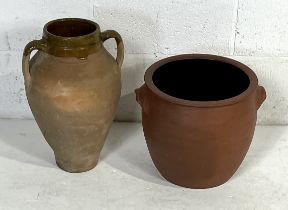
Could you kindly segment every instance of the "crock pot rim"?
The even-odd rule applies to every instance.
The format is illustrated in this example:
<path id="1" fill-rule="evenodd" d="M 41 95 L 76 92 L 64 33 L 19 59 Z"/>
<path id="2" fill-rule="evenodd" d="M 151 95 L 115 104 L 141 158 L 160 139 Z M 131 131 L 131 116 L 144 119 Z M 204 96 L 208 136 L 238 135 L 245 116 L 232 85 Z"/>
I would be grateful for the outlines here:
<path id="1" fill-rule="evenodd" d="M 153 64 L 147 69 L 145 73 L 144 78 L 145 83 L 150 90 L 156 95 L 168 102 L 186 106 L 201 107 L 210 107 L 225 106 L 237 103 L 243 100 L 250 95 L 257 89 L 258 85 L 258 79 L 255 73 L 247 66 L 233 59 L 221 56 L 209 54 L 182 54 L 165 58 L 158 61 Z M 226 63 L 234 66 L 245 73 L 249 79 L 249 85 L 247 89 L 241 93 L 233 97 L 221 100 L 213 101 L 192 101 L 179 98 L 169 95 L 165 93 L 158 88 L 156 86 L 153 81 L 153 75 L 156 70 L 160 67 L 168 63 L 175 62 L 173 61 L 187 60 L 187 59 L 191 60 L 192 59 L 196 59 L 211 60 Z"/>

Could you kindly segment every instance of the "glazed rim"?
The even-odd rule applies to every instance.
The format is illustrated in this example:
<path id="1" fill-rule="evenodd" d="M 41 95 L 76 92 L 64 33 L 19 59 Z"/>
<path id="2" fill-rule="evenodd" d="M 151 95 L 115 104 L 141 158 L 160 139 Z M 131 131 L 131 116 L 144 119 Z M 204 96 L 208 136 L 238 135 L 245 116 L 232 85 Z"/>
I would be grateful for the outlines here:
<path id="1" fill-rule="evenodd" d="M 95 35 L 99 33 L 100 35 L 100 28 L 98 24 L 92 21 L 87 19 L 77 18 L 63 18 L 61 19 L 57 19 L 50 21 L 44 25 L 43 31 L 52 38 L 57 39 L 62 39 L 60 40 L 67 39 L 72 40 L 77 39 L 81 39 L 86 37 L 90 37 Z M 70 21 L 71 24 L 72 22 L 75 24 L 82 24 L 82 26 L 86 25 L 86 27 L 90 27 L 90 29 L 87 28 L 87 32 L 82 34 L 78 34 L 74 36 L 66 36 L 55 33 L 52 32 L 54 27 L 58 25 L 62 25 L 64 28 L 66 23 L 67 25 Z M 52 30 L 51 28 L 52 26 Z"/>
<path id="2" fill-rule="evenodd" d="M 159 61 L 153 64 L 149 67 L 145 73 L 144 78 L 145 83 L 150 90 L 158 96 L 166 101 L 177 104 L 186 106 L 205 107 L 209 107 L 224 106 L 233 104 L 238 102 L 242 100 L 254 92 L 258 85 L 258 80 L 256 74 L 247 66 L 235 60 L 225 57 L 207 54 L 182 54 L 184 55 L 179 55 L 166 58 Z M 195 101 L 187 100 L 175 97 L 167 94 L 162 91 L 154 84 L 153 79 L 154 72 L 164 65 L 175 61 L 188 60 L 192 59 L 196 59 L 216 61 L 232 65 L 242 71 L 248 76 L 249 80 L 249 84 L 248 88 L 241 93 L 233 97 L 221 100 L 213 101 Z"/>

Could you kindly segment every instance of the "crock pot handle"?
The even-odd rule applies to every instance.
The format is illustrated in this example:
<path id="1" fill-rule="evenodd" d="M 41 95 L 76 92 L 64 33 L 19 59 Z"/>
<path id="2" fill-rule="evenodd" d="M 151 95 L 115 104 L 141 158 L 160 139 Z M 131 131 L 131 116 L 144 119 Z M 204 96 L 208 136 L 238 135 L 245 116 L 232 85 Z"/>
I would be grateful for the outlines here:
<path id="1" fill-rule="evenodd" d="M 265 100 L 266 98 L 266 92 L 264 87 L 262 86 L 258 86 L 257 90 L 257 94 L 256 98 L 257 96 L 256 100 L 258 101 L 256 101 L 257 111 Z"/>
<path id="2" fill-rule="evenodd" d="M 101 33 L 101 38 L 104 43 L 107 39 L 114 38 L 116 40 L 117 48 L 117 56 L 116 61 L 121 69 L 123 63 L 124 57 L 124 46 L 123 41 L 119 33 L 113 30 L 107 30 Z"/>
<path id="3" fill-rule="evenodd" d="M 144 89 L 146 88 L 145 86 L 147 85 L 143 84 L 140 88 L 135 89 L 136 99 L 136 100 L 143 109 L 144 97 Z"/>
<path id="4" fill-rule="evenodd" d="M 30 69 L 30 65 L 29 63 L 30 59 L 30 55 L 32 51 L 36 50 L 40 50 L 45 52 L 47 51 L 47 47 L 46 43 L 42 40 L 33 40 L 26 45 L 24 49 L 22 61 L 22 69 L 25 82 L 28 88 L 29 87 L 30 87 L 31 80 Z"/>

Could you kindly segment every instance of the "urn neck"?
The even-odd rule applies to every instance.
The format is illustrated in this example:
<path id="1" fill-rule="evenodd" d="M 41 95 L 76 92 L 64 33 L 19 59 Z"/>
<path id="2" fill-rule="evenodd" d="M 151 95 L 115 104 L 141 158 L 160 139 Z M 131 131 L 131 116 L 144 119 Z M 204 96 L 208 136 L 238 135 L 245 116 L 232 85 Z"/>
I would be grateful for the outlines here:
<path id="1" fill-rule="evenodd" d="M 56 56 L 65 57 L 75 56 L 78 57 L 87 57 L 91 52 L 96 50 L 102 46 L 101 34 L 99 25 L 92 21 L 84 19 L 76 18 L 65 18 L 63 19 L 59 19 L 48 22 L 44 27 L 43 32 L 43 40 L 46 44 L 48 53 Z"/>

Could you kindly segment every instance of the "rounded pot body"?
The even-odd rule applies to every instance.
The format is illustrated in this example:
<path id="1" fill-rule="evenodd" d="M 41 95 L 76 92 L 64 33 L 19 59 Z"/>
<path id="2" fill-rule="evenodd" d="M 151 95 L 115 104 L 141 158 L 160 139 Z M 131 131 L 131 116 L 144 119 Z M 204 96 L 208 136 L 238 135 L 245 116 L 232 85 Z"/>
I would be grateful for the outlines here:
<path id="1" fill-rule="evenodd" d="M 89 170 L 95 167 L 105 140 L 114 117 L 121 90 L 121 75 L 120 70 L 123 59 L 123 44 L 120 36 L 117 32 L 113 31 L 100 32 L 99 26 L 94 22 L 82 19 L 62 19 L 49 22 L 45 25 L 42 40 L 31 41 L 25 48 L 23 58 L 23 72 L 25 80 L 25 88 L 29 104 L 36 121 L 46 140 L 53 150 L 55 154 L 57 165 L 64 170 L 70 172 L 81 172 Z M 116 38 L 118 49 L 117 61 L 107 52 L 102 43 L 109 38 Z M 29 63 L 29 55 L 34 49 L 38 50 Z"/>
<path id="2" fill-rule="evenodd" d="M 140 88 L 136 90 L 137 100 L 142 107 L 142 121 L 144 133 L 149 151 L 152 159 L 156 167 L 164 178 L 173 183 L 182 186 L 192 188 L 207 188 L 217 186 L 226 182 L 236 171 L 245 157 L 251 142 L 254 132 L 257 115 L 257 110 L 265 99 L 266 95 L 264 88 L 258 85 L 257 77 L 248 67 L 233 60 L 217 56 L 207 55 L 182 55 L 168 58 L 160 61 L 151 66 L 145 73 L 145 84 Z M 198 68 L 210 68 L 205 63 L 210 61 L 227 64 L 228 67 L 233 66 L 247 75 L 248 80 L 247 88 L 241 93 L 230 98 L 212 101 L 207 98 L 201 102 L 200 100 L 194 101 L 179 98 L 169 95 L 169 91 L 174 94 L 169 88 L 174 88 L 173 84 L 167 85 L 165 89 L 165 80 L 172 80 L 166 77 L 164 72 L 162 81 L 157 81 L 157 76 L 154 76 L 157 71 L 165 65 L 177 61 L 184 61 L 182 60 L 193 61 L 188 66 L 192 72 Z M 192 97 L 203 89 L 200 88 L 193 96 L 193 89 L 188 90 L 186 93 Z M 181 68 L 187 68 L 180 65 L 177 69 L 177 63 L 175 63 L 177 71 L 181 75 Z M 202 61 L 193 69 L 194 59 Z M 202 95 L 195 97 L 202 98 L 210 92 L 204 91 Z M 205 86 L 203 82 L 207 79 L 199 78 L 201 84 Z M 209 69 L 215 72 L 220 71 L 216 65 L 215 69 Z M 164 88 L 167 93 L 163 92 L 160 88 Z M 211 86 L 217 90 L 215 84 Z M 181 78 L 174 76 L 176 80 Z M 215 81 L 219 78 L 214 77 Z M 208 82 L 206 86 L 210 86 Z M 190 88 L 189 84 L 186 88 Z M 180 87 L 178 91 L 182 91 Z"/>

